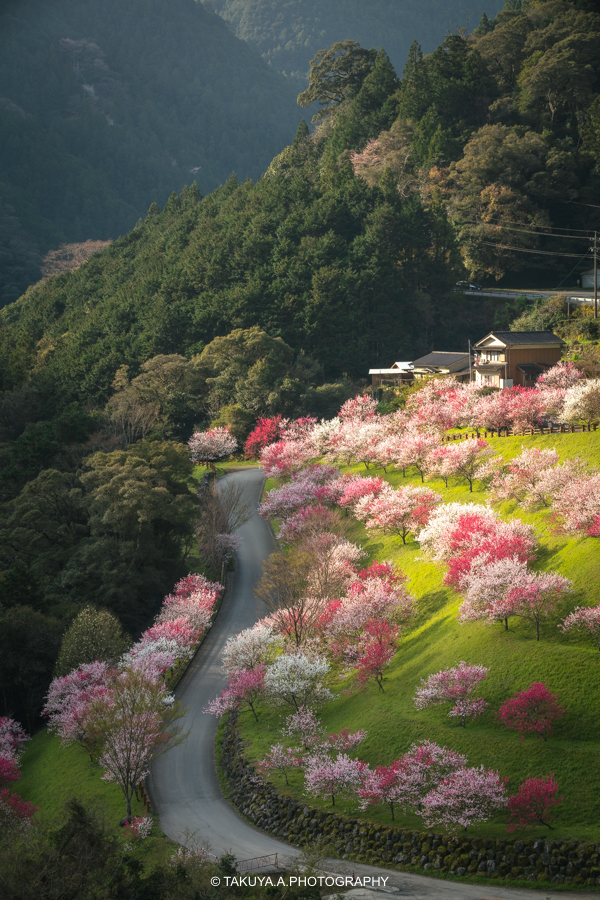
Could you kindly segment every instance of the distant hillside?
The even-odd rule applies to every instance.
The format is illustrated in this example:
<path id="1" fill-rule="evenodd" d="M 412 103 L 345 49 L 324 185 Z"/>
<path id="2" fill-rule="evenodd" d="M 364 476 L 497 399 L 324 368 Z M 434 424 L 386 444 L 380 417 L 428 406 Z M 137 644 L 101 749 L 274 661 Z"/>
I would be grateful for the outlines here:
<path id="1" fill-rule="evenodd" d="M 455 32 L 458 26 L 471 30 L 477 25 L 484 10 L 492 17 L 502 6 L 501 0 L 472 0 L 468 3 L 458 0 L 217 0 L 202 0 L 207 7 L 214 8 L 232 27 L 236 35 L 254 45 L 275 68 L 303 79 L 308 71 L 308 63 L 315 53 L 336 41 L 353 39 L 365 47 L 378 49 L 384 47 L 397 71 L 402 72 L 412 41 L 417 39 L 425 52 L 431 52 L 444 38 L 448 32 Z"/>
<path id="2" fill-rule="evenodd" d="M 302 114 L 294 102 L 298 90 L 264 63 L 254 49 L 236 38 L 221 19 L 193 0 L 52 0 L 3 0 L 0 17 L 0 306 L 17 298 L 38 275 L 42 254 L 64 242 L 114 238 L 128 231 L 154 200 L 163 204 L 170 193 L 195 179 L 203 193 L 213 190 L 234 171 L 242 179 L 259 177 L 275 154 L 291 140 Z"/>

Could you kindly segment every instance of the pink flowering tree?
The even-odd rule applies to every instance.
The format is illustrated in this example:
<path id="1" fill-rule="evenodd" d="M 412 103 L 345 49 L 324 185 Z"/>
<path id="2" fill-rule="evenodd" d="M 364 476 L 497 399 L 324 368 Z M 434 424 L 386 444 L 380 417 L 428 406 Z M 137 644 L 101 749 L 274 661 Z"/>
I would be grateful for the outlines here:
<path id="1" fill-rule="evenodd" d="M 258 770 L 261 774 L 269 774 L 273 771 L 279 771 L 284 775 L 285 783 L 289 785 L 288 776 L 289 769 L 299 767 L 303 764 L 303 760 L 294 749 L 289 747 L 284 748 L 283 744 L 279 743 L 271 746 L 270 750 L 263 759 L 258 760 L 256 765 Z"/>
<path id="2" fill-rule="evenodd" d="M 330 607 L 330 613 L 324 627 L 329 651 L 333 657 L 354 668 L 365 654 L 366 646 L 375 639 L 376 629 L 386 624 L 394 631 L 393 644 L 397 639 L 401 627 L 412 619 L 415 614 L 414 598 L 405 590 L 406 577 L 388 564 L 383 564 L 384 572 L 379 574 L 373 566 L 359 574 L 358 578 L 350 585 L 347 595 Z M 391 641 L 392 630 L 384 632 Z M 380 663 L 385 664 L 385 659 L 381 656 Z M 373 631 L 373 636 L 368 633 L 368 628 Z M 368 659 L 362 664 L 367 665 Z"/>
<path id="3" fill-rule="evenodd" d="M 446 479 L 451 476 L 465 479 L 469 485 L 469 491 L 473 492 L 473 482 L 476 478 L 478 470 L 486 461 L 495 456 L 495 452 L 484 439 L 477 439 L 451 443 L 444 445 L 440 463 L 440 472 Z M 430 453 L 428 460 L 432 458 Z"/>
<path id="4" fill-rule="evenodd" d="M 24 748 L 24 744 L 29 738 L 20 723 L 11 718 L 4 716 L 0 716 L 0 757 L 11 760 L 18 760 Z"/>
<path id="5" fill-rule="evenodd" d="M 558 463 L 559 457 L 555 449 L 524 448 L 521 454 L 507 463 L 504 468 L 495 474 L 490 484 L 491 500 L 498 502 L 513 500 L 530 508 L 538 503 L 544 506 L 549 506 L 546 496 L 547 491 L 543 489 L 545 483 L 544 478 L 548 470 Z"/>
<path id="6" fill-rule="evenodd" d="M 452 543 L 455 531 L 463 516 L 468 515 L 480 516 L 490 522 L 490 534 L 498 518 L 497 513 L 492 509 L 473 503 L 462 503 L 454 502 L 439 505 L 433 510 L 426 526 L 420 530 L 418 537 L 421 550 L 430 558 L 437 562 L 447 561 L 456 554 L 457 549 Z M 483 524 L 478 530 L 483 530 Z"/>
<path id="7" fill-rule="evenodd" d="M 545 778 L 528 778 L 519 787 L 518 793 L 510 797 L 507 804 L 508 813 L 507 832 L 512 833 L 519 829 L 535 828 L 538 824 L 552 829 L 551 821 L 553 807 L 561 804 L 563 798 L 558 795 L 558 785 L 553 772 Z"/>
<path id="8" fill-rule="evenodd" d="M 355 793 L 360 786 L 367 764 L 361 761 L 350 757 L 344 753 L 340 753 L 333 759 L 326 756 L 316 755 L 308 759 L 305 770 L 305 791 L 314 796 L 330 797 L 334 807 L 336 797 L 349 793 Z"/>
<path id="9" fill-rule="evenodd" d="M 191 452 L 190 459 L 197 464 L 201 464 L 214 469 L 214 463 L 226 458 L 237 449 L 238 444 L 237 440 L 228 427 L 216 427 L 203 432 L 195 432 L 188 442 Z"/>
<path id="10" fill-rule="evenodd" d="M 469 622 L 481 620 L 488 623 L 504 623 L 504 629 L 508 631 L 508 618 L 516 613 L 516 605 L 506 599 L 514 585 L 528 578 L 529 570 L 526 562 L 516 557 L 509 557 L 490 561 L 487 556 L 481 555 L 472 561 L 469 570 L 462 575 L 459 584 L 465 598 L 459 609 L 458 620 L 463 624 Z"/>
<path id="11" fill-rule="evenodd" d="M 393 534 L 401 537 L 405 545 L 408 534 L 417 532 L 427 524 L 433 509 L 442 499 L 440 495 L 428 488 L 409 485 L 397 490 L 391 488 L 381 491 L 379 495 L 371 499 L 365 497 L 355 505 L 355 516 L 364 523 L 367 530 L 379 530 L 386 534 Z"/>
<path id="12" fill-rule="evenodd" d="M 545 741 L 552 731 L 556 722 L 564 715 L 565 711 L 562 707 L 557 696 L 551 693 L 545 683 L 533 683 L 529 688 L 508 699 L 502 704 L 496 717 L 507 729 L 516 731 L 522 738 L 528 734 L 537 734 Z"/>
<path id="13" fill-rule="evenodd" d="M 536 383 L 537 389 L 552 389 L 557 388 L 566 390 L 571 387 L 584 377 L 584 373 L 576 367 L 574 363 L 569 361 L 561 361 L 539 376 Z"/>
<path id="14" fill-rule="evenodd" d="M 101 661 L 82 665 L 65 676 L 54 679 L 49 688 L 43 713 L 48 720 L 50 731 L 58 735 L 63 745 L 68 746 L 76 742 L 85 749 L 92 763 L 99 746 L 97 733 L 89 727 L 88 716 L 91 705 L 95 699 L 104 696 L 108 689 L 107 682 L 109 675 L 107 664 Z"/>
<path id="15" fill-rule="evenodd" d="M 368 477 L 353 475 L 344 475 L 341 482 L 342 492 L 338 502 L 340 507 L 345 508 L 353 508 L 359 500 L 365 497 L 376 497 L 384 488 L 387 484 L 380 476 Z"/>
<path id="16" fill-rule="evenodd" d="M 158 624 L 184 619 L 189 627 L 198 631 L 203 634 L 210 625 L 215 606 L 219 597 L 223 590 L 223 586 L 219 583 L 209 581 L 204 575 L 187 575 L 176 585 L 171 594 L 166 596 L 156 622 Z"/>
<path id="17" fill-rule="evenodd" d="M 411 430 L 406 432 L 402 437 L 395 463 L 404 470 L 410 466 L 414 466 L 419 474 L 423 483 L 427 470 L 427 461 L 432 450 L 440 444 L 440 438 L 438 433 Z"/>
<path id="18" fill-rule="evenodd" d="M 306 751 L 317 745 L 323 743 L 325 736 L 325 730 L 322 722 L 310 708 L 302 706 L 294 713 L 286 717 L 283 734 L 301 743 Z"/>
<path id="19" fill-rule="evenodd" d="M 557 527 L 567 533 L 586 533 L 592 537 L 600 537 L 600 472 L 592 475 L 567 482 L 554 495 L 552 502 L 552 510 Z"/>
<path id="20" fill-rule="evenodd" d="M 339 419 L 343 421 L 352 420 L 357 420 L 364 421 L 372 419 L 375 415 L 375 411 L 378 401 L 366 394 L 347 400 L 342 406 L 338 414 Z"/>
<path id="21" fill-rule="evenodd" d="M 560 599 L 572 590 L 572 581 L 554 572 L 535 572 L 529 569 L 521 578 L 520 582 L 508 592 L 504 601 L 506 606 L 512 613 L 533 623 L 536 633 L 536 640 L 540 640 L 540 625 L 542 620 L 553 614 Z"/>
<path id="22" fill-rule="evenodd" d="M 228 712 L 245 706 L 251 710 L 256 721 L 258 721 L 256 707 L 265 697 L 265 665 L 260 663 L 252 669 L 242 669 L 231 674 L 227 688 L 205 708 L 204 712 L 220 717 Z"/>
<path id="23" fill-rule="evenodd" d="M 462 660 L 456 667 L 449 667 L 421 680 L 421 685 L 415 693 L 415 705 L 417 709 L 423 709 L 429 706 L 449 703 L 453 705 L 447 715 L 459 717 L 461 726 L 466 727 L 466 718 L 474 718 L 483 713 L 488 704 L 480 697 L 473 697 L 473 692 L 480 682 L 488 677 L 489 669 L 480 665 L 469 665 Z"/>
<path id="24" fill-rule="evenodd" d="M 9 717 L 0 716 L 0 788 L 7 784 L 19 780 L 21 776 L 19 765 L 20 756 L 23 750 L 23 745 L 29 738 L 20 724 Z"/>
<path id="25" fill-rule="evenodd" d="M 185 739 L 178 721 L 184 715 L 180 706 L 161 684 L 147 677 L 143 672 L 129 669 L 122 673 L 112 672 L 107 681 L 108 690 L 92 700 L 87 716 L 87 727 L 92 737 L 100 748 L 99 764 L 104 768 L 103 780 L 115 782 L 123 793 L 126 804 L 126 816 L 131 816 L 132 798 L 138 786 L 148 773 L 151 761 Z"/>
<path id="26" fill-rule="evenodd" d="M 434 788 L 456 771 L 466 766 L 467 760 L 465 756 L 451 749 L 428 740 L 413 744 L 400 760 L 400 775 L 397 793 L 397 803 L 420 814 L 424 797 Z"/>
<path id="27" fill-rule="evenodd" d="M 260 455 L 260 462 L 266 476 L 280 480 L 288 477 L 299 470 L 316 455 L 311 441 L 293 441 L 282 439 L 263 448 Z"/>
<path id="28" fill-rule="evenodd" d="M 485 770 L 482 766 L 478 768 L 461 768 L 454 772 L 424 797 L 421 813 L 428 827 L 439 825 L 448 827 L 459 826 L 466 830 L 469 825 L 487 821 L 507 804 L 506 785 L 508 778 L 502 778 L 493 770 Z"/>
<path id="29" fill-rule="evenodd" d="M 564 619 L 562 623 L 559 627 L 564 633 L 573 630 L 582 630 L 588 633 L 592 638 L 600 651 L 600 605 L 596 607 L 578 607 Z"/>

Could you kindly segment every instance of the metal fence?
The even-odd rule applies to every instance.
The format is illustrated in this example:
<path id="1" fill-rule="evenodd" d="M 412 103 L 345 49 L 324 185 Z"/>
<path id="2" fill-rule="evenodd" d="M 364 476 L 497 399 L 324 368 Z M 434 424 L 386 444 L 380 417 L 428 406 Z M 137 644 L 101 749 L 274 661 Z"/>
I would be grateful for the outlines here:
<path id="1" fill-rule="evenodd" d="M 273 867 L 278 868 L 278 853 L 270 855 L 252 858 L 244 860 L 239 860 L 235 863 L 240 872 L 249 871 L 256 869 L 268 867 Z"/>

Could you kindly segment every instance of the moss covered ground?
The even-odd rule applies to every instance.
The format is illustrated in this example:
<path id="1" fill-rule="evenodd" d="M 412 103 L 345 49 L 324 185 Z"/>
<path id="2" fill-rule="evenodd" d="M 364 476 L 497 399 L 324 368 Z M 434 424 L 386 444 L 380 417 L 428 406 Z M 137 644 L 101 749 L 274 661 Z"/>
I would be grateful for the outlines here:
<path id="1" fill-rule="evenodd" d="M 384 680 L 385 694 L 372 683 L 362 692 L 354 692 L 347 678 L 334 685 L 338 697 L 321 710 L 328 730 L 364 728 L 369 732 L 359 754 L 372 765 L 388 764 L 417 740 L 431 739 L 467 754 L 469 764 L 492 767 L 510 778 L 509 789 L 513 793 L 525 777 L 556 774 L 564 801 L 556 813 L 553 837 L 600 841 L 600 653 L 590 638 L 576 634 L 564 635 L 556 625 L 574 606 L 600 604 L 600 540 L 584 536 L 570 537 L 551 532 L 548 510 L 528 512 L 508 502 L 500 507 L 502 518 L 519 517 L 535 526 L 541 549 L 535 568 L 558 571 L 572 580 L 575 588 L 555 617 L 544 622 L 538 644 L 531 623 L 514 618 L 509 621 L 509 631 L 479 623 L 462 625 L 455 619 L 460 597 L 444 583 L 444 568 L 422 559 L 418 543 L 367 533 L 360 523 L 353 523 L 349 537 L 362 545 L 370 559 L 391 560 L 407 574 L 409 589 L 417 600 L 418 618 L 406 632 Z M 483 716 L 463 728 L 441 706 L 417 712 L 412 699 L 421 678 L 461 660 L 487 665 L 491 671 L 480 692 L 491 705 Z M 538 681 L 545 681 L 568 710 L 547 742 L 531 737 L 522 740 L 495 722 L 494 713 L 504 699 Z M 593 466 L 600 467 L 600 432 L 583 434 L 504 438 L 489 441 L 506 459 L 520 454 L 522 446 L 556 447 L 562 459 L 579 455 Z M 250 760 L 260 757 L 279 736 L 279 727 L 286 712 L 263 707 L 257 725 L 247 712 L 239 717 Z M 456 482 L 445 489 L 442 480 L 429 482 L 446 501 L 486 503 L 488 495 L 477 482 L 471 495 L 466 484 Z M 271 778 L 279 791 L 302 796 L 302 774 L 294 771 L 288 788 L 277 773 Z M 503 814 L 476 830 L 481 836 L 500 837 L 506 834 Z M 359 815 L 374 822 L 390 822 L 390 813 L 385 807 L 372 807 Z M 407 478 L 396 472 L 384 476 L 394 485 L 420 482 L 420 477 L 407 471 Z M 423 828 L 421 819 L 397 812 L 397 822 L 408 827 Z M 336 810 L 356 816 L 358 807 L 350 800 L 337 799 Z M 311 804 L 326 809 L 330 803 L 310 797 Z M 533 834 L 541 836 L 549 832 L 541 826 Z"/>

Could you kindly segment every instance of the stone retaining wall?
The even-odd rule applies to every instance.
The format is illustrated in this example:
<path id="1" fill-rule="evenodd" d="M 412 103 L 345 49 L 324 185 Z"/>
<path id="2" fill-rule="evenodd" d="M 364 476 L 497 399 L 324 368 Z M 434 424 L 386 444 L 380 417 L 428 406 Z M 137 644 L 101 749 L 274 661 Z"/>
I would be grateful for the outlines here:
<path id="1" fill-rule="evenodd" d="M 278 795 L 271 785 L 262 781 L 245 759 L 243 745 L 233 716 L 225 726 L 221 746 L 221 767 L 228 780 L 231 800 L 247 818 L 258 827 L 294 845 L 314 845 L 322 850 L 327 847 L 341 857 L 375 865 L 384 864 L 420 872 L 432 870 L 463 876 L 473 874 L 493 879 L 551 882 L 557 884 L 600 885 L 600 846 L 573 841 L 531 840 L 477 839 L 470 836 L 449 836 L 427 832 L 408 831 L 390 826 L 382 826 L 336 814 L 334 808 L 326 812 L 315 810 L 293 798 Z"/>

